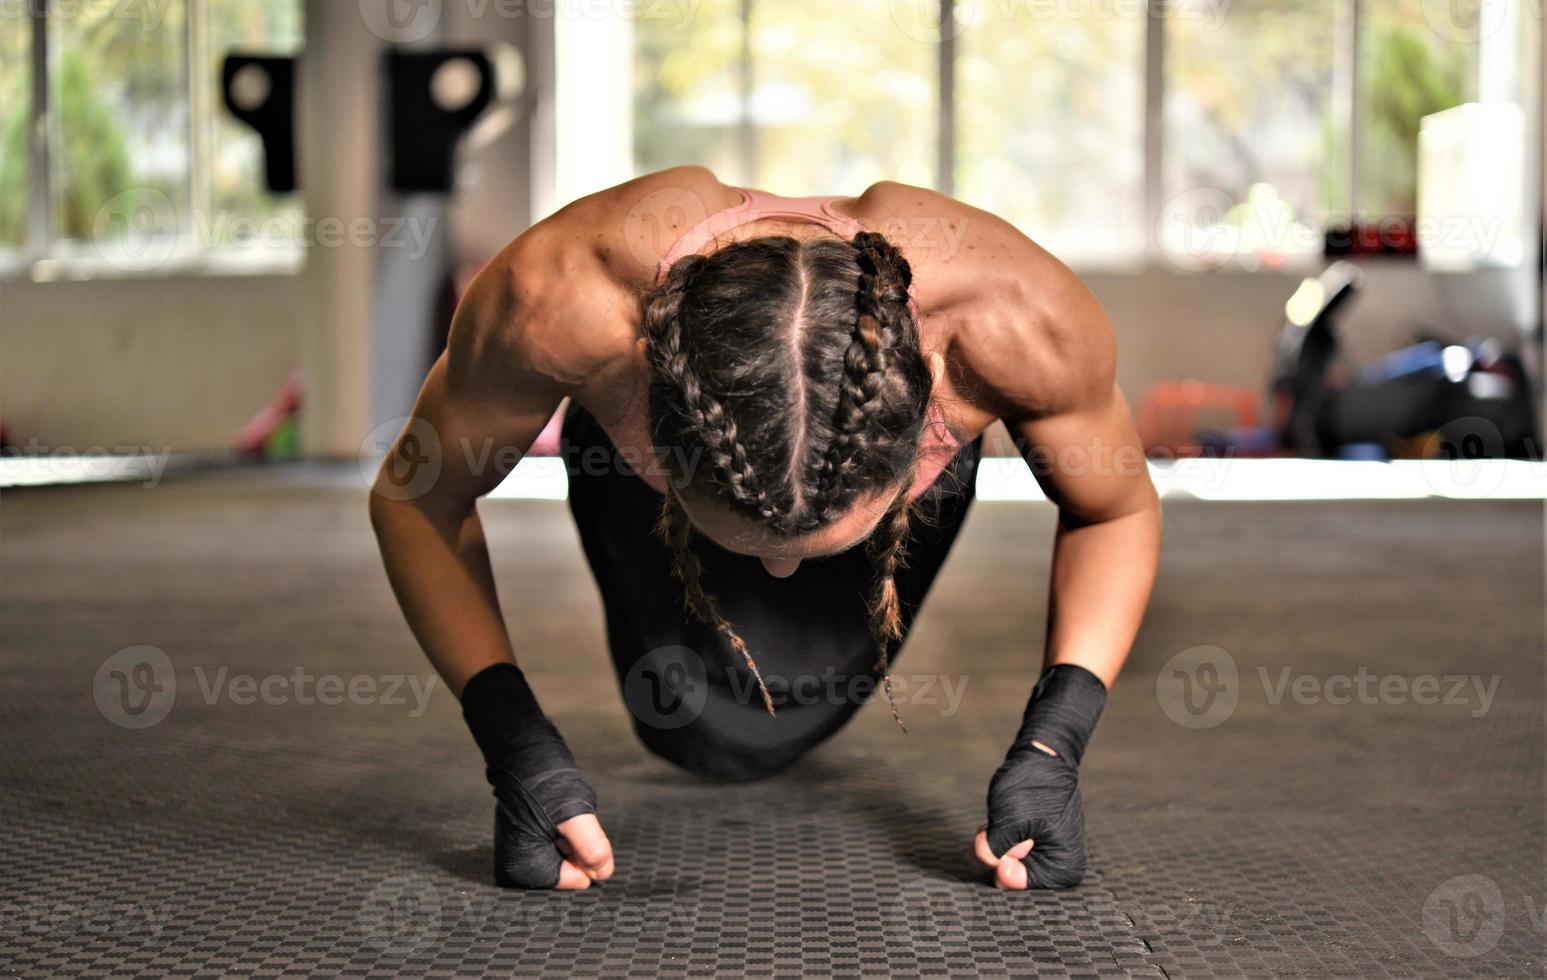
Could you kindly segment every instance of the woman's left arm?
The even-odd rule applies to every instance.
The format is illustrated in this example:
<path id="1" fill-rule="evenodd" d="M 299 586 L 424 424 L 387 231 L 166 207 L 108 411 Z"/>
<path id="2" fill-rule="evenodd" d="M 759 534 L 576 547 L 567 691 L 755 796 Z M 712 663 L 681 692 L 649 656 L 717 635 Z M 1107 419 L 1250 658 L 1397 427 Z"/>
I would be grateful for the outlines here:
<path id="1" fill-rule="evenodd" d="M 1029 273 L 1004 275 L 986 284 L 963 349 L 965 371 L 981 383 L 982 403 L 1002 419 L 1042 488 L 1060 510 L 1052 566 L 1044 668 L 1031 693 L 1019 732 L 989 786 L 987 823 L 976 836 L 973 849 L 1001 888 L 1069 888 L 1082 880 L 1087 866 L 1079 767 L 1112 685 L 1133 644 L 1155 579 L 1160 547 L 1160 506 L 1128 408 L 1115 382 L 1116 351 L 1111 326 L 1099 303 L 1069 270 L 1026 242 Z"/>
<path id="2" fill-rule="evenodd" d="M 1114 383 L 1102 396 L 1072 410 L 1040 418 L 1005 419 L 1007 427 L 1042 488 L 1059 510 L 1051 574 L 1044 666 L 1071 663 L 1088 669 L 1110 688 L 1125 661 L 1139 627 L 1155 579 L 1161 540 L 1160 506 L 1126 402 Z"/>

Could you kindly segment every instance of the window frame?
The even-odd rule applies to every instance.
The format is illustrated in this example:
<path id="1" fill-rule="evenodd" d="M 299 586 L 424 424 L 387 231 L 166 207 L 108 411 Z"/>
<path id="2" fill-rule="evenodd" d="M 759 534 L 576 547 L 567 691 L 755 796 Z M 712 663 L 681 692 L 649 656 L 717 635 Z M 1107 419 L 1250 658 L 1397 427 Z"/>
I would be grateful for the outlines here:
<path id="1" fill-rule="evenodd" d="M 56 237 L 53 226 L 52 167 L 52 134 L 49 129 L 49 100 L 51 95 L 49 25 L 50 0 L 24 0 L 24 16 L 30 30 L 31 100 L 28 123 L 28 206 L 25 244 L 17 247 L 0 246 L 0 281 L 28 280 L 38 282 L 108 279 L 151 279 L 190 275 L 225 276 L 295 276 L 305 268 L 304 245 L 239 247 L 215 245 L 203 239 L 199 220 L 179 229 L 178 242 L 170 255 L 153 268 L 137 269 L 107 258 L 90 243 L 71 243 Z M 189 195 L 193 210 L 209 210 L 211 189 L 209 185 L 210 141 L 206 128 L 220 107 L 213 105 L 202 73 L 194 67 L 208 63 L 207 7 L 203 0 L 188 0 L 182 45 L 187 64 Z"/>

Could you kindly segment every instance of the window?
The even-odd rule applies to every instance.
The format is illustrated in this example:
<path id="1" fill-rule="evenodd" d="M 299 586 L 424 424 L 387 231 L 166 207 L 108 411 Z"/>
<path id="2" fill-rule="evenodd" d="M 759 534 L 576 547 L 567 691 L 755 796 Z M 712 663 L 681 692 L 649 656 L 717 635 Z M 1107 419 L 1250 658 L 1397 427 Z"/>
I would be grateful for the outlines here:
<path id="1" fill-rule="evenodd" d="M 1430 21 L 1434 14 L 1407 0 L 1365 0 L 1360 11 L 1364 19 L 1360 30 L 1359 159 L 1357 210 L 1366 217 L 1409 216 L 1415 213 L 1417 194 L 1417 155 L 1420 118 L 1478 98 L 1478 18 L 1458 17 L 1444 24 L 1444 34 Z"/>
<path id="2" fill-rule="evenodd" d="M 32 114 L 31 65 L 32 51 L 30 33 L 14 25 L 9 18 L 0 14 L 0 250 L 26 245 L 28 230 L 28 195 L 30 179 L 29 124 Z"/>
<path id="3" fill-rule="evenodd" d="M 1242 255 L 1276 262 L 1282 255 L 1321 251 L 1320 227 L 1336 211 L 1346 212 L 1347 202 L 1339 186 L 1339 147 L 1345 145 L 1336 120 L 1337 4 L 1322 0 L 1234 0 L 1224 18 L 1177 17 L 1167 25 L 1164 101 L 1166 157 L 1164 171 L 1166 200 L 1181 202 L 1184 216 L 1207 221 L 1211 202 L 1218 224 L 1200 229 L 1165 219 L 1156 230 L 1168 255 L 1193 255 L 1205 262 L 1212 255 Z M 1172 236 L 1184 233 L 1198 236 L 1180 242 Z"/>
<path id="4" fill-rule="evenodd" d="M 687 25 L 669 18 L 641 16 L 635 26 L 636 85 L 633 174 L 695 161 L 773 192 L 796 196 L 819 193 L 818 188 L 862 186 L 885 178 L 929 185 L 934 173 L 935 107 L 934 45 L 895 29 L 889 0 L 847 0 L 843 4 L 810 0 L 702 0 Z"/>
<path id="5" fill-rule="evenodd" d="M 221 108 L 218 80 L 225 55 L 233 51 L 270 54 L 293 55 L 299 52 L 304 41 L 301 0 L 203 0 L 208 14 L 201 57 L 213 82 L 209 90 L 216 110 L 205 115 L 207 157 L 203 163 L 212 214 L 228 219 L 206 224 L 206 244 L 221 246 L 245 244 L 259 247 L 301 241 L 303 210 L 297 197 L 272 195 L 265 190 L 262 144 L 254 132 Z"/>
<path id="6" fill-rule="evenodd" d="M 301 0 L 167 0 L 159 5 L 106 2 L 35 3 L 8 6 L 0 42 L 0 86 L 6 94 L 0 116 L 0 249 L 23 264 L 47 260 L 96 272 L 104 262 L 109 271 L 150 272 L 177 262 L 231 254 L 237 246 L 296 255 L 301 215 L 299 198 L 270 196 L 263 188 L 261 140 L 225 112 L 219 87 L 221 59 L 233 49 L 292 54 L 301 43 Z M 32 50 L 39 40 L 47 50 L 46 128 L 32 125 Z M 45 160 L 45 173 L 32 173 L 30 163 Z"/>
<path id="7" fill-rule="evenodd" d="M 1032 237 L 1077 264 L 1163 258 L 1183 268 L 1274 267 L 1320 255 L 1328 223 L 1413 216 L 1417 206 L 1418 128 L 1423 117 L 1469 101 L 1520 103 L 1534 60 L 1505 73 L 1480 48 L 1525 50 L 1532 5 L 1501 0 L 1093 0 L 700 0 L 692 4 L 620 4 L 630 16 L 557 18 L 556 204 L 636 174 L 689 162 L 708 165 L 725 179 L 792 195 L 853 192 L 882 177 L 939 188 L 1008 219 Z M 607 77 L 600 51 L 632 51 L 633 79 Z"/>
<path id="8" fill-rule="evenodd" d="M 1055 252 L 1072 260 L 1133 255 L 1143 252 L 1144 63 L 1146 19 L 1131 3 L 1125 14 L 1119 5 L 988 4 L 963 7 L 964 18 L 957 26 L 955 192 L 962 200 L 1000 215 Z"/>

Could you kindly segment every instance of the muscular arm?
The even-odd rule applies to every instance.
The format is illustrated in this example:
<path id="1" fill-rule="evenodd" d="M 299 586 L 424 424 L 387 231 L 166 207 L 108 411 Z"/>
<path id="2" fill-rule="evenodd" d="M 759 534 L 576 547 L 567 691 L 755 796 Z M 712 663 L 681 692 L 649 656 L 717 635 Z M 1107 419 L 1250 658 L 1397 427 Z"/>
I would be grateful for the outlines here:
<path id="1" fill-rule="evenodd" d="M 1137 632 L 1155 579 L 1160 543 L 1160 509 L 1128 407 L 1115 382 L 1116 351 L 1110 323 L 1093 294 L 1067 269 L 1028 242 L 1005 249 L 1019 267 L 986 287 L 993 297 L 977 330 L 977 347 L 966 352 L 969 365 L 984 385 L 985 399 L 1003 420 L 1041 486 L 1060 511 L 1051 576 L 1045 666 L 1069 662 L 1088 669 L 1110 687 L 1122 667 Z"/>
<path id="2" fill-rule="evenodd" d="M 1115 346 L 1107 318 L 1094 298 L 1072 273 L 1029 242 L 1010 240 L 1005 273 L 982 284 L 988 297 L 967 366 L 982 379 L 984 399 L 1003 419 L 1040 484 L 1059 509 L 1051 576 L 1045 664 L 1006 758 L 989 784 L 988 822 L 973 841 L 979 862 L 993 869 L 997 886 L 1011 889 L 1073 887 L 1084 878 L 1087 857 L 1078 769 L 1111 687 L 1129 653 L 1152 588 L 1159 556 L 1160 509 L 1127 407 L 1115 383 Z"/>
<path id="3" fill-rule="evenodd" d="M 466 682 L 486 666 L 515 659 L 500 610 L 476 500 L 497 486 L 517 457 L 531 445 L 566 393 L 564 386 L 521 361 L 518 339 L 527 301 L 496 262 L 476 281 L 456 315 L 448 347 L 429 373 L 410 419 L 383 464 L 371 496 L 370 513 L 391 584 L 413 633 L 448 686 L 459 696 Z"/>
<path id="4" fill-rule="evenodd" d="M 1092 671 L 1110 688 L 1127 657 L 1140 624 L 1154 582 L 1160 547 L 1160 509 L 1125 402 L 1114 384 L 1106 397 L 1054 417 L 1005 420 L 1043 489 L 1060 510 L 1051 573 L 1045 666 L 1070 662 Z"/>

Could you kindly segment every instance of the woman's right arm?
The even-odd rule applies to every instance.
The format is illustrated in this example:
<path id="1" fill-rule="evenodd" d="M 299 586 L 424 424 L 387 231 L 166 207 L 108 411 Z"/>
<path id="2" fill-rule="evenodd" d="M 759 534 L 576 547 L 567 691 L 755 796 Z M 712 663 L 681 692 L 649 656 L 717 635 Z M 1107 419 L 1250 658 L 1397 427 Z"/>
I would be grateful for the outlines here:
<path id="1" fill-rule="evenodd" d="M 613 850 L 597 818 L 595 793 L 517 666 L 501 613 L 476 501 L 499 483 L 531 445 L 564 397 L 579 390 L 589 375 L 606 368 L 617 331 L 608 329 L 610 309 L 596 307 L 596 298 L 612 295 L 601 272 L 557 247 L 535 228 L 495 259 L 475 281 L 456 313 L 447 348 L 430 372 L 409 420 L 383 463 L 371 495 L 370 511 L 389 579 L 411 629 L 434 666 L 459 699 L 498 803 L 494 844 L 496 883 L 512 887 L 582 889 L 613 874 Z"/>
<path id="2" fill-rule="evenodd" d="M 412 631 L 449 688 L 459 697 L 468 680 L 492 664 L 515 661 L 501 614 L 476 501 L 495 488 L 534 441 L 567 392 L 566 387 L 530 365 L 520 349 L 539 298 L 521 289 L 503 262 L 495 262 L 478 277 L 457 310 L 447 348 L 429 372 L 411 416 L 384 461 L 371 494 L 370 513 L 391 585 Z"/>

